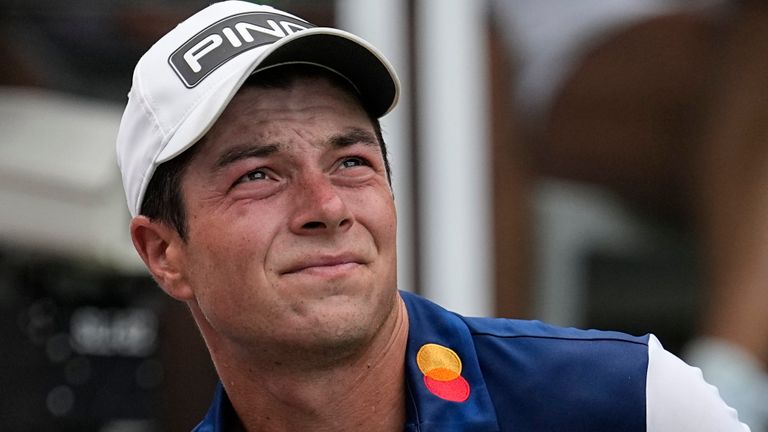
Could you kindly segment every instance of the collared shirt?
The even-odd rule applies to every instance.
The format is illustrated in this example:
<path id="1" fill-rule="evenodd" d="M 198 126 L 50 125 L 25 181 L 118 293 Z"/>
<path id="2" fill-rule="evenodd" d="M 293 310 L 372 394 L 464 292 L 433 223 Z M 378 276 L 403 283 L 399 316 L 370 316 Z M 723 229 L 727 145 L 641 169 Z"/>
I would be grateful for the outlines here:
<path id="1" fill-rule="evenodd" d="M 653 335 L 637 337 L 615 332 L 561 328 L 534 321 L 485 318 L 468 318 L 450 312 L 424 299 L 409 293 L 401 292 L 409 316 L 409 332 L 406 353 L 407 420 L 403 430 L 411 432 L 558 431 L 624 431 L 726 432 L 750 430 L 738 421 L 736 413 L 721 400 L 716 389 L 704 381 L 699 370 L 689 366 L 664 349 Z M 239 421 L 220 383 L 205 419 L 195 428 L 195 432 L 214 432 L 240 430 Z"/>

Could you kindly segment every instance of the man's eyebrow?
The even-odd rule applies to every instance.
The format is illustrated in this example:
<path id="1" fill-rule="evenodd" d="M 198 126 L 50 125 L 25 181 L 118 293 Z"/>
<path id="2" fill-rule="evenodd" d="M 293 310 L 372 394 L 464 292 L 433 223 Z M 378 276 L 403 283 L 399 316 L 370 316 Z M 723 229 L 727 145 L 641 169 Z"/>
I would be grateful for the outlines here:
<path id="1" fill-rule="evenodd" d="M 278 145 L 274 144 L 268 145 L 254 145 L 240 146 L 230 149 L 218 157 L 214 166 L 218 169 L 221 169 L 233 163 L 243 159 L 265 157 L 270 155 L 278 151 Z"/>
<path id="2" fill-rule="evenodd" d="M 331 136 L 327 142 L 334 148 L 344 148 L 359 143 L 372 146 L 379 146 L 378 140 L 374 134 L 364 129 L 358 128 L 351 128 L 341 133 Z"/>

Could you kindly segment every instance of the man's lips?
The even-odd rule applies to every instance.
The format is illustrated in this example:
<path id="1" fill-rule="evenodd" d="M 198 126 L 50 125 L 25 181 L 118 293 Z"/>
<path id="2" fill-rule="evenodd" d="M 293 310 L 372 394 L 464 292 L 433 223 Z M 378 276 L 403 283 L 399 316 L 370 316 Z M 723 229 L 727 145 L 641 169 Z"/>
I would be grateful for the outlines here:
<path id="1" fill-rule="evenodd" d="M 299 274 L 303 273 L 310 274 L 325 274 L 330 275 L 345 272 L 351 270 L 364 263 L 362 259 L 352 256 L 326 256 L 324 257 L 314 257 L 308 258 L 288 267 L 287 271 L 281 272 L 284 274 Z"/>

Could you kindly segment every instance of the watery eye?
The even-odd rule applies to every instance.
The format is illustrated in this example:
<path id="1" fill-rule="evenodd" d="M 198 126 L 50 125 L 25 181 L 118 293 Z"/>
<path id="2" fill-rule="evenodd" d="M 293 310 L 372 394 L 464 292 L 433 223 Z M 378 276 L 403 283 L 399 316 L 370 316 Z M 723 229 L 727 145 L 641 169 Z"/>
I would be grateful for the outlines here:
<path id="1" fill-rule="evenodd" d="M 267 175 L 265 171 L 261 170 L 254 170 L 256 171 L 252 171 L 245 175 L 241 177 L 238 181 L 240 183 L 244 182 L 248 182 L 260 180 L 263 180 L 267 178 Z"/>
<path id="2" fill-rule="evenodd" d="M 360 166 L 366 165 L 364 160 L 360 158 L 356 157 L 351 157 L 353 158 L 348 158 L 342 161 L 342 167 L 346 168 L 350 168 Z"/>

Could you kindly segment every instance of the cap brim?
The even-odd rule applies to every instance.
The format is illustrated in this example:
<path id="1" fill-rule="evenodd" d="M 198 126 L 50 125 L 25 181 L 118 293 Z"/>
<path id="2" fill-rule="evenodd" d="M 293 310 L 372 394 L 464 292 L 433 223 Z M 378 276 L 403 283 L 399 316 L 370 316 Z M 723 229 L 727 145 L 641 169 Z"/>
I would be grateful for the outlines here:
<path id="1" fill-rule="evenodd" d="M 210 129 L 247 78 L 255 71 L 285 64 L 301 63 L 314 64 L 330 69 L 349 80 L 359 93 L 368 110 L 378 118 L 386 114 L 394 108 L 399 97 L 399 82 L 393 67 L 376 49 L 363 39 L 344 31 L 331 28 L 315 27 L 292 34 L 270 45 L 266 50 L 256 49 L 231 60 L 232 66 L 218 72 L 226 75 L 219 79 L 220 83 L 209 90 L 181 123 L 165 147 L 156 158 L 157 164 L 170 160 L 192 146 Z"/>

